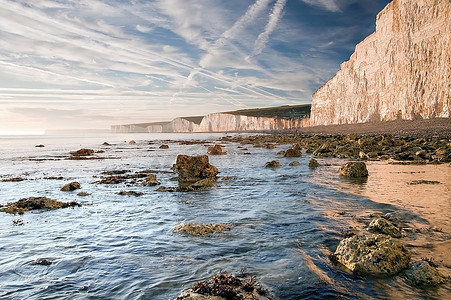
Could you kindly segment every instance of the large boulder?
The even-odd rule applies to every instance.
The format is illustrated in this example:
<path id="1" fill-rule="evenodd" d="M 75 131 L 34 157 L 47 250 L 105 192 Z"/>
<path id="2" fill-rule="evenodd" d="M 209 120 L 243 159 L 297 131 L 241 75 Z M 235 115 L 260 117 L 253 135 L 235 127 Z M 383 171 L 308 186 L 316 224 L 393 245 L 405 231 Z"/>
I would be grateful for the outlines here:
<path id="1" fill-rule="evenodd" d="M 211 179 L 215 180 L 218 173 L 218 169 L 214 166 L 209 163 L 209 159 L 207 155 L 194 156 L 182 155 L 178 155 L 176 162 L 173 166 L 173 170 L 178 174 L 179 185 L 184 185 L 194 183 L 204 179 Z"/>
<path id="2" fill-rule="evenodd" d="M 364 178 L 368 177 L 368 171 L 365 163 L 363 162 L 349 162 L 344 165 L 342 165 L 339 169 L 339 174 L 344 177 L 353 178 Z"/>
<path id="3" fill-rule="evenodd" d="M 404 273 L 405 276 L 411 285 L 416 286 L 433 286 L 444 283 L 446 281 L 446 277 L 439 272 L 435 267 L 430 265 L 427 261 L 419 261 L 412 264 Z"/>
<path id="4" fill-rule="evenodd" d="M 387 220 L 383 218 L 378 218 L 373 220 L 372 221 L 367 228 L 370 232 L 374 233 L 385 234 L 395 238 L 400 238 L 402 235 L 400 230 L 390 222 Z"/>
<path id="5" fill-rule="evenodd" d="M 406 268 L 410 260 L 411 255 L 407 248 L 399 241 L 386 235 L 374 234 L 356 235 L 343 239 L 339 244 L 334 254 L 330 255 L 332 259 L 340 263 L 356 274 L 361 275 L 381 276 L 394 275 Z"/>

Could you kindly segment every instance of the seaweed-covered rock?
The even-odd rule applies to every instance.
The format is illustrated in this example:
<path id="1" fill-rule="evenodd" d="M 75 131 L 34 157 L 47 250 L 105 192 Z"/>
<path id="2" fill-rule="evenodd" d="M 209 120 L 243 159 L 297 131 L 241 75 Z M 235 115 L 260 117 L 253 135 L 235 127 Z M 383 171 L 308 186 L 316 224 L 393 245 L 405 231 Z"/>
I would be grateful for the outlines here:
<path id="1" fill-rule="evenodd" d="M 227 153 L 222 150 L 222 146 L 220 145 L 216 145 L 212 147 L 208 147 L 207 152 L 208 154 L 213 155 L 226 155 Z"/>
<path id="2" fill-rule="evenodd" d="M 259 300 L 269 300 L 274 299 L 255 277 L 241 278 L 233 275 L 225 274 L 219 274 L 208 280 L 199 282 L 190 289 L 183 291 L 180 296 L 177 297 L 176 300 L 223 300 L 227 300 L 231 299 L 236 300 L 252 299 Z"/>
<path id="3" fill-rule="evenodd" d="M 418 261 L 412 264 L 404 273 L 404 275 L 412 286 L 433 286 L 441 284 L 446 281 L 446 277 L 439 272 L 435 267 L 430 265 L 427 261 Z"/>
<path id="4" fill-rule="evenodd" d="M 56 201 L 46 197 L 31 197 L 27 198 L 24 198 L 12 203 L 8 203 L 4 206 L 0 208 L 0 212 L 1 211 L 8 213 L 17 214 L 22 214 L 26 211 L 38 209 L 47 209 L 51 210 L 60 208 L 75 207 L 75 206 L 80 207 L 81 205 L 74 201 L 65 203 L 65 202 Z"/>
<path id="5" fill-rule="evenodd" d="M 149 174 L 144 180 L 142 183 L 145 186 L 152 186 L 159 185 L 160 183 L 157 179 L 156 175 L 152 174 Z"/>
<path id="6" fill-rule="evenodd" d="M 383 218 L 378 218 L 373 220 L 372 220 L 367 229 L 371 232 L 374 233 L 385 234 L 395 238 L 400 238 L 402 235 L 400 230 L 390 222 L 387 220 Z"/>
<path id="7" fill-rule="evenodd" d="M 174 227 L 174 231 L 181 233 L 197 236 L 203 236 L 211 234 L 217 232 L 230 231 L 231 229 L 232 228 L 228 225 L 224 224 L 203 224 L 193 223 L 190 223 L 186 224 L 181 224 Z"/>
<path id="8" fill-rule="evenodd" d="M 272 161 L 265 163 L 264 167 L 267 168 L 274 168 L 279 167 L 281 166 L 280 162 L 274 160 Z"/>
<path id="9" fill-rule="evenodd" d="M 90 155 L 94 154 L 94 150 L 92 149 L 87 149 L 83 148 L 73 152 L 70 152 L 72 156 L 92 156 Z"/>
<path id="10" fill-rule="evenodd" d="M 178 174 L 178 180 L 181 185 L 188 184 L 197 182 L 204 179 L 210 179 L 215 180 L 218 173 L 218 169 L 214 166 L 209 163 L 209 159 L 207 155 L 194 156 L 182 155 L 178 155 L 176 162 L 173 167 L 174 171 Z"/>
<path id="11" fill-rule="evenodd" d="M 300 150 L 295 149 L 291 148 L 289 149 L 284 153 L 284 157 L 301 157 L 302 155 L 302 151 Z"/>
<path id="12" fill-rule="evenodd" d="M 133 196 L 138 197 L 144 195 L 144 193 L 143 192 L 129 191 L 121 191 L 117 193 L 118 195 L 125 196 Z"/>
<path id="13" fill-rule="evenodd" d="M 76 182 L 73 182 L 69 183 L 65 185 L 61 188 L 61 191 L 73 191 L 81 188 L 81 187 L 80 183 Z"/>
<path id="14" fill-rule="evenodd" d="M 319 162 L 316 159 L 312 158 L 309 161 L 308 166 L 309 168 L 314 169 L 320 166 Z"/>
<path id="15" fill-rule="evenodd" d="M 386 235 L 373 234 L 367 235 L 356 235 L 342 240 L 337 247 L 335 253 L 331 255 L 331 259 L 340 263 L 356 274 L 363 275 L 371 275 L 376 276 L 393 275 L 401 271 L 406 268 L 410 260 L 411 254 L 401 242 Z"/>
<path id="16" fill-rule="evenodd" d="M 100 179 L 102 180 L 97 181 L 97 183 L 102 184 L 118 184 L 122 182 L 123 182 L 124 178 L 121 176 L 109 176 L 107 177 Z"/>
<path id="17" fill-rule="evenodd" d="M 368 177 L 368 171 L 365 163 L 363 162 L 349 162 L 344 165 L 342 165 L 339 169 L 339 174 L 344 177 L 353 178 L 363 178 Z"/>

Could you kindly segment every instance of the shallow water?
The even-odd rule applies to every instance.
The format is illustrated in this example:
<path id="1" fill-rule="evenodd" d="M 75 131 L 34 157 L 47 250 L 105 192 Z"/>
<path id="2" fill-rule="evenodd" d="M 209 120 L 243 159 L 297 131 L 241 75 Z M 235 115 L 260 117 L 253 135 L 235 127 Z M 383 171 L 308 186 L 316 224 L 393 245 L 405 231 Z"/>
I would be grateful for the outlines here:
<path id="1" fill-rule="evenodd" d="M 276 169 L 263 168 L 264 163 L 276 158 L 275 152 L 286 149 L 288 145 L 271 149 L 255 148 L 241 149 L 239 144 L 223 143 L 227 155 L 210 157 L 210 162 L 220 170 L 220 178 L 214 188 L 203 192 L 181 193 L 159 193 L 138 183 L 130 186 L 96 184 L 102 171 L 125 169 L 135 172 L 146 169 L 169 171 L 178 154 L 206 154 L 206 146 L 222 135 L 157 135 L 138 134 L 73 137 L 47 136 L 19 137 L 0 137 L 0 180 L 19 176 L 28 179 L 20 182 L 0 182 L 0 204 L 32 196 L 43 196 L 62 201 L 79 201 L 84 207 L 47 211 L 28 212 L 21 216 L 0 213 L 0 299 L 173 299 L 184 289 L 221 271 L 232 273 L 246 272 L 256 276 L 280 299 L 319 299 L 343 297 L 349 299 L 401 299 L 448 298 L 451 294 L 449 285 L 427 290 L 412 288 L 400 277 L 388 279 L 360 278 L 330 264 L 326 254 L 334 251 L 344 232 L 354 227 L 360 229 L 371 220 L 370 214 L 392 213 L 404 223 L 411 239 L 407 241 L 415 259 L 426 256 L 444 260 L 439 263 L 441 271 L 450 276 L 450 171 L 449 165 L 433 166 L 401 166 L 378 162 L 369 164 L 370 178 L 362 183 L 338 178 L 337 170 L 342 161 L 330 159 L 321 161 L 332 165 L 312 171 L 307 166 L 309 155 L 298 158 L 277 157 L 283 166 Z M 226 223 L 232 226 L 231 231 L 204 237 L 193 237 L 173 232 L 172 228 L 183 222 Z M 89 148 L 106 151 L 98 156 L 110 158 L 99 160 L 66 160 L 70 152 L 81 148 Z M 76 192 L 63 192 L 59 189 L 70 181 L 78 181 L 90 196 L 78 197 Z M 169 180 L 176 175 L 164 172 L 156 175 L 164 186 L 175 186 L 176 182 Z M 420 179 L 440 181 L 438 185 L 408 185 L 411 181 Z M 206 139 L 204 144 L 182 145 L 175 140 Z M 144 192 L 142 197 L 116 195 L 121 190 Z M 49 267 L 35 264 L 38 258 L 46 258 L 53 262 Z M 13 226 L 13 220 L 23 218 L 24 226 Z M 293 159 L 300 162 L 300 166 L 287 166 Z M 64 180 L 43 179 L 52 176 L 63 176 Z M 157 147 L 165 142 L 170 148 L 166 150 Z M 103 141 L 109 142 L 112 146 L 102 146 Z M 38 144 L 44 144 L 45 148 L 34 148 Z M 127 144 L 133 138 L 137 144 Z M 220 180 L 227 175 L 230 180 Z"/>

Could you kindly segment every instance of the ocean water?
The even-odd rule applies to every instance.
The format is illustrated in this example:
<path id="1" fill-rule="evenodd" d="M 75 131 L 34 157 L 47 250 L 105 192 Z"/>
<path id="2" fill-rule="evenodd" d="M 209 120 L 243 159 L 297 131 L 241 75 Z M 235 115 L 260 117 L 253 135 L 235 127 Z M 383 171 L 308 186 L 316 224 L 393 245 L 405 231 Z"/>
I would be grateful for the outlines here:
<path id="1" fill-rule="evenodd" d="M 208 191 L 163 193 L 138 183 L 109 185 L 95 183 L 101 178 L 101 171 L 129 170 L 130 174 L 147 169 L 163 171 L 156 174 L 163 186 L 176 186 L 170 169 L 178 154 L 205 155 L 207 145 L 214 145 L 223 134 L 158 134 L 112 135 L 85 136 L 0 136 L 0 205 L 31 196 L 43 196 L 62 201 L 79 201 L 83 207 L 46 211 L 32 211 L 20 216 L 0 213 L 0 299 L 173 299 L 183 290 L 220 272 L 237 273 L 244 272 L 254 275 L 279 299 L 447 299 L 451 294 L 450 284 L 436 288 L 422 289 L 410 287 L 401 276 L 386 279 L 358 277 L 333 265 L 328 258 L 347 231 L 365 226 L 374 214 L 390 213 L 401 220 L 408 230 L 421 229 L 406 242 L 415 259 L 433 256 L 445 274 L 451 275 L 450 247 L 451 174 L 449 165 L 431 166 L 400 166 L 379 162 L 369 163 L 370 178 L 366 181 L 348 181 L 337 176 L 338 167 L 343 161 L 332 159 L 320 160 L 325 166 L 313 171 L 307 167 L 310 154 L 297 158 L 284 158 L 274 154 L 289 147 L 283 144 L 274 149 L 255 148 L 249 145 L 221 142 L 228 155 L 210 156 L 210 162 L 221 171 L 216 186 Z M 231 226 L 231 231 L 200 237 L 179 234 L 173 231 L 174 226 L 189 222 L 206 223 L 225 223 Z M 67 160 L 70 152 L 82 148 L 103 149 L 102 160 Z M 72 192 L 60 192 L 62 185 L 77 180 L 83 189 Z M 407 184 L 416 179 L 437 180 L 440 184 L 432 186 Z M 264 163 L 274 159 L 280 160 L 282 167 L 274 169 L 263 168 Z M 139 197 L 117 195 L 122 190 L 146 193 Z M 203 139 L 201 144 L 183 145 L 179 140 Z M 1 182 L 14 176 L 27 179 L 19 182 Z M 35 264 L 42 257 L 52 262 L 49 266 Z M 13 220 L 23 219 L 24 226 L 14 226 Z M 87 197 L 76 196 L 79 191 L 90 193 Z M 300 161 L 300 166 L 288 166 L 294 160 Z M 159 149 L 160 144 L 168 144 L 170 149 Z M 63 176 L 63 180 L 44 178 Z"/>

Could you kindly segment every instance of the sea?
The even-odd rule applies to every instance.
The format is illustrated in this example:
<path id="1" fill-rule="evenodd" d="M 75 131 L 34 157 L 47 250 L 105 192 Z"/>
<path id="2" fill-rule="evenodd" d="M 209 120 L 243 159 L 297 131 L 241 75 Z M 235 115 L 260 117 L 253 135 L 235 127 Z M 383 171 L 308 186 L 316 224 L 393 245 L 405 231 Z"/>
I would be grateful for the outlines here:
<path id="1" fill-rule="evenodd" d="M 278 299 L 451 299 L 450 283 L 434 288 L 418 288 L 410 286 L 402 275 L 386 278 L 363 278 L 335 265 L 328 258 L 348 231 L 361 230 L 376 216 L 385 215 L 402 223 L 408 238 L 403 239 L 416 261 L 424 257 L 435 260 L 442 273 L 451 276 L 451 168 L 449 164 L 414 166 L 391 164 L 385 161 L 368 163 L 370 177 L 364 181 L 353 181 L 338 177 L 338 167 L 346 162 L 338 159 L 319 159 L 322 166 L 314 170 L 307 166 L 312 155 L 307 153 L 297 158 L 286 158 L 275 153 L 288 149 L 290 145 L 278 145 L 274 150 L 218 140 L 222 137 L 238 135 L 222 133 L 218 134 L 131 134 L 0 136 L 0 205 L 30 197 L 46 197 L 64 202 L 78 201 L 83 207 L 31 211 L 19 216 L 0 212 L 0 299 L 174 299 L 184 290 L 219 273 L 248 274 L 255 277 Z M 155 187 L 143 186 L 140 181 L 115 184 L 99 184 L 104 171 L 126 170 L 130 175 L 150 168 L 164 187 L 177 186 L 171 167 L 179 154 L 196 155 L 207 154 L 207 147 L 220 143 L 227 155 L 209 156 L 210 163 L 219 169 L 218 181 L 212 189 L 195 192 L 157 192 Z M 174 226 L 195 222 L 205 224 L 228 224 L 232 230 L 204 236 L 193 236 L 174 232 Z M 70 153 L 82 148 L 105 151 L 94 155 L 104 159 L 82 160 L 69 160 Z M 81 183 L 81 189 L 71 192 L 61 192 L 61 186 L 74 181 Z M 282 164 L 280 168 L 265 168 L 264 163 L 276 159 Z M 142 192 L 142 196 L 118 195 L 120 191 Z M 417 180 L 435 181 L 439 184 L 412 184 Z M 78 192 L 87 192 L 89 196 L 79 197 Z M 292 161 L 299 161 L 299 166 L 289 166 Z M 20 176 L 24 181 L 7 181 Z M 159 149 L 162 144 L 167 144 L 169 149 Z M 46 259 L 51 265 L 38 264 Z"/>

